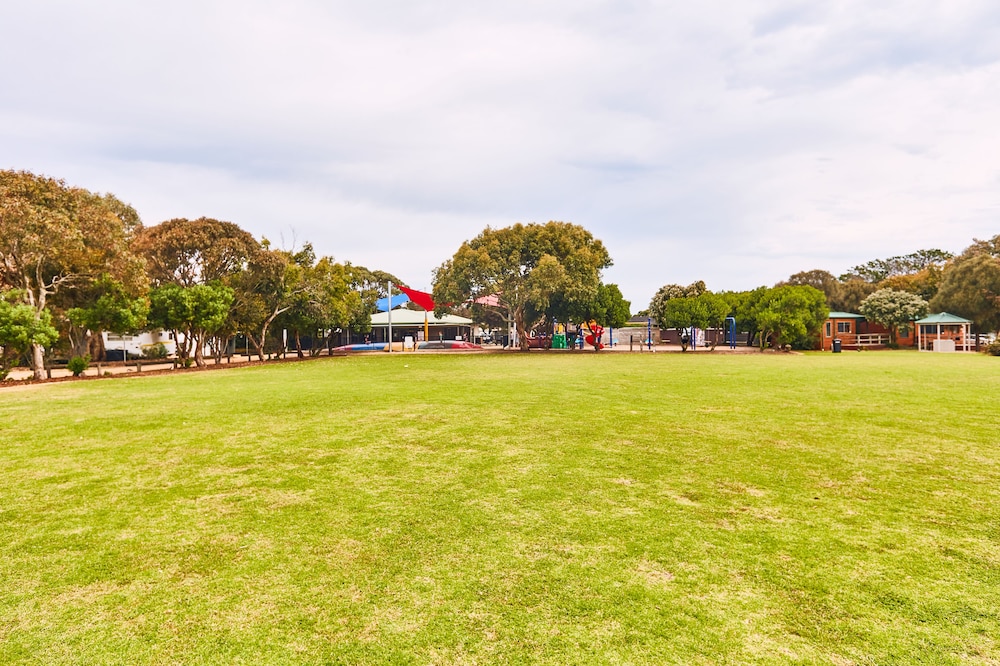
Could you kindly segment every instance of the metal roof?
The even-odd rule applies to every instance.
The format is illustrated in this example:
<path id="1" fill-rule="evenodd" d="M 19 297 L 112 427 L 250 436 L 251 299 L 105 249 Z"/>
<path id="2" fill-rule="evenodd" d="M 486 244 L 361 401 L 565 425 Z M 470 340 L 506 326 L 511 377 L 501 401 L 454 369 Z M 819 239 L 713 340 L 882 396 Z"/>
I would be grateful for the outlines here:
<path id="1" fill-rule="evenodd" d="M 425 312 L 403 309 L 394 309 L 392 313 L 392 325 L 397 326 L 408 326 L 423 325 L 425 320 Z M 444 314 L 440 318 L 435 316 L 433 312 L 427 312 L 427 323 L 432 326 L 467 326 L 473 324 L 471 319 L 449 314 Z M 388 313 L 382 312 L 371 315 L 372 326 L 383 327 L 388 325 Z"/>
<path id="2" fill-rule="evenodd" d="M 926 317 L 915 322 L 917 324 L 971 324 L 973 321 L 945 312 L 933 314 Z"/>
<path id="3" fill-rule="evenodd" d="M 830 312 L 827 318 L 830 319 L 864 319 L 865 317 L 859 314 L 843 312 Z"/>

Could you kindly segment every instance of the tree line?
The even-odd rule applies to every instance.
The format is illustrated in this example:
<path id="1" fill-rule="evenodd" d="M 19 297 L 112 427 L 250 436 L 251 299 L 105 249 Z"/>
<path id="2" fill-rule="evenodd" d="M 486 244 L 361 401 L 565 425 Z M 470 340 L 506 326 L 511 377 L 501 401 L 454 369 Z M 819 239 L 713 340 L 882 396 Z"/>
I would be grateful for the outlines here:
<path id="1" fill-rule="evenodd" d="M 302 337 L 310 338 L 309 354 L 328 344 L 333 331 L 368 332 L 375 301 L 385 295 L 387 281 L 400 282 L 389 273 L 317 256 L 309 242 L 296 249 L 276 249 L 265 239 L 258 240 L 234 223 L 208 218 L 170 220 L 145 227 L 134 209 L 113 195 L 96 193 L 26 171 L 0 170 L 0 376 L 26 356 L 37 379 L 44 377 L 46 348 L 75 356 L 103 357 L 103 331 L 119 335 L 144 330 L 171 331 L 181 363 L 203 365 L 206 347 L 218 360 L 240 333 L 262 361 L 276 329 L 290 332 L 299 355 L 304 355 Z M 811 348 L 830 310 L 856 311 L 892 330 L 932 309 L 969 317 L 982 332 L 1000 330 L 1000 234 L 987 241 L 977 240 L 957 256 L 935 249 L 870 261 L 837 277 L 824 270 L 803 271 L 776 285 L 743 292 L 710 292 L 702 281 L 686 286 L 668 284 L 659 289 L 645 312 L 665 328 L 719 328 L 732 315 L 752 342 Z M 554 221 L 485 229 L 434 270 L 433 291 L 437 312 L 455 311 L 494 328 L 513 325 L 525 350 L 532 330 L 548 331 L 555 322 L 595 321 L 610 327 L 625 326 L 631 309 L 617 285 L 603 283 L 602 271 L 613 264 L 606 247 L 582 226 Z"/>
<path id="2" fill-rule="evenodd" d="M 181 363 L 204 365 L 203 350 L 207 348 L 219 359 L 237 333 L 243 334 L 261 361 L 272 332 L 279 329 L 292 333 L 299 356 L 304 354 L 300 336 L 311 337 L 310 354 L 330 340 L 323 338 L 340 329 L 368 332 L 375 301 L 385 295 L 387 280 L 398 281 L 391 274 L 316 255 L 310 243 L 294 250 L 274 248 L 266 239 L 258 240 L 234 223 L 207 218 L 169 220 L 147 228 L 134 209 L 111 194 L 99 194 L 67 185 L 64 181 L 23 171 L 0 170 L 0 377 L 26 356 L 37 379 L 45 376 L 46 349 L 53 347 L 68 355 L 103 357 L 103 332 L 123 334 L 146 330 L 172 331 Z"/>
<path id="3" fill-rule="evenodd" d="M 1000 332 L 1000 234 L 988 240 L 976 240 L 957 256 L 936 248 L 872 261 L 856 266 L 838 277 L 825 270 L 813 270 L 796 273 L 776 285 L 742 292 L 709 292 L 702 280 L 687 286 L 668 284 L 659 289 L 645 312 L 665 328 L 721 328 L 726 317 L 735 316 L 741 330 L 749 335 L 748 343 L 787 345 L 806 349 L 815 347 L 822 325 L 830 311 L 857 313 L 885 326 L 890 332 L 890 344 L 895 344 L 899 328 L 926 315 L 930 311 L 956 314 L 972 321 L 977 332 Z"/>

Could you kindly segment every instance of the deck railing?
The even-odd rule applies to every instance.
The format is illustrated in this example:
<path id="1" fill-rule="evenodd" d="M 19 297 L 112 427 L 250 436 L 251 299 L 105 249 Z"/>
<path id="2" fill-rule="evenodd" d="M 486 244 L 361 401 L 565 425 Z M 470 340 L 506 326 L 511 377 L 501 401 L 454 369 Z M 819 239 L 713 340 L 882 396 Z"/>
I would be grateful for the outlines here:
<path id="1" fill-rule="evenodd" d="M 837 336 L 841 341 L 841 344 L 846 347 L 871 347 L 886 346 L 891 342 L 888 334 L 841 334 Z"/>

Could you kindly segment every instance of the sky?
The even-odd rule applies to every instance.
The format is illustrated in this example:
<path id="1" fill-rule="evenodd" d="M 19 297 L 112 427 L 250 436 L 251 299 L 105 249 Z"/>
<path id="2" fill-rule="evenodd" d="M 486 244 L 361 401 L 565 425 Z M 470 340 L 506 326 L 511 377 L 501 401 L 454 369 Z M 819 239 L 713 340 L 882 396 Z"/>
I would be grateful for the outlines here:
<path id="1" fill-rule="evenodd" d="M 867 261 L 934 247 L 959 252 L 973 240 L 1000 234 L 1000 4 L 993 0 L 743 0 L 688 2 L 565 0 L 488 3 L 471 0 L 342 2 L 334 0 L 132 2 L 37 0 L 4 4 L 0 16 L 0 168 L 25 169 L 129 201 L 148 226 L 176 217 L 227 219 L 283 248 L 312 243 L 318 254 L 392 272 L 415 289 L 430 289 L 435 268 L 486 227 L 555 220 L 581 224 L 606 245 L 614 261 L 603 280 L 618 284 L 637 312 L 663 284 L 705 281 L 710 290 L 742 290 L 775 283 L 801 270 L 824 269 L 838 274 Z"/>

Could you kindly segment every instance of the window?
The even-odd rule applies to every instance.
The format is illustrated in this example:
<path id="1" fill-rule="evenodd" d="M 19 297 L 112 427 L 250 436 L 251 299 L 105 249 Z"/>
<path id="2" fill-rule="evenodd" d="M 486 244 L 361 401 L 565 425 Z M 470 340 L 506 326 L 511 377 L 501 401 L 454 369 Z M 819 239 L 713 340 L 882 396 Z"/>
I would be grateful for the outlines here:
<path id="1" fill-rule="evenodd" d="M 851 321 L 838 321 L 837 324 L 837 333 L 851 333 Z"/>
<path id="2" fill-rule="evenodd" d="M 831 337 L 832 326 L 831 322 L 826 322 L 826 337 Z"/>

